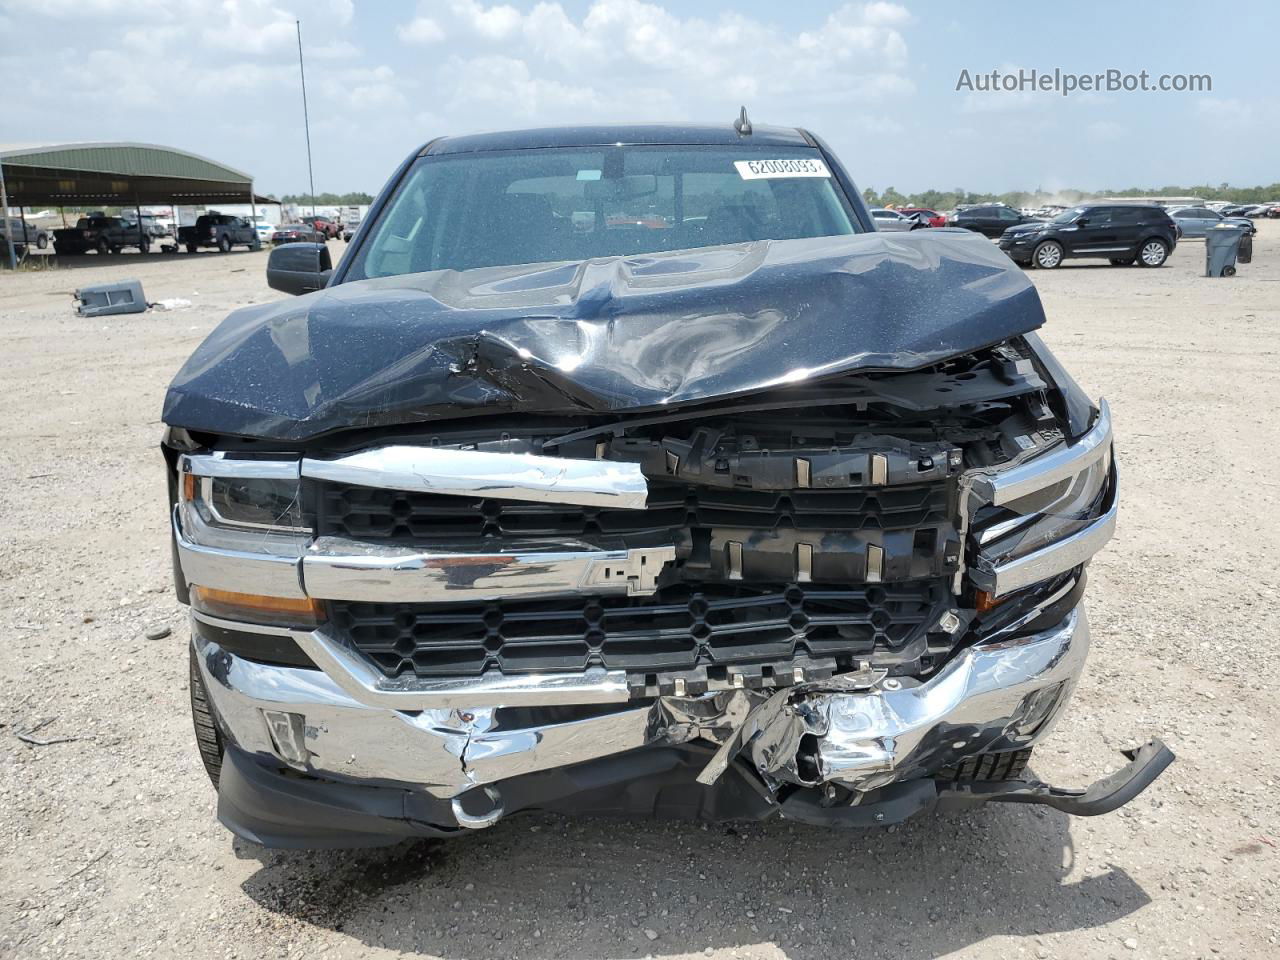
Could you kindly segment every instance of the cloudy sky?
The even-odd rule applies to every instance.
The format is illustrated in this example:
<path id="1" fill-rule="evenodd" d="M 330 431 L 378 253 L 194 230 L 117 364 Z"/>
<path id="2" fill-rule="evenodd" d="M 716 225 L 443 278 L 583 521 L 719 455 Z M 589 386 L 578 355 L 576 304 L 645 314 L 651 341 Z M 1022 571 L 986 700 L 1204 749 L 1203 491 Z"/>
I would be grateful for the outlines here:
<path id="1" fill-rule="evenodd" d="M 306 176 L 294 19 L 302 18 L 317 191 L 376 190 L 409 150 L 438 135 L 573 122 L 680 119 L 730 121 L 745 102 L 754 121 L 807 126 L 828 139 L 861 186 L 990 190 L 1208 183 L 1250 184 L 1280 181 L 1280 109 L 1274 46 L 1280 34 L 1280 3 L 1238 0 L 1216 8 L 1197 2 L 1017 4 L 996 1 L 825 3 L 814 0 L 418 0 L 0 0 L 0 142 L 146 141 L 184 148 L 251 172 L 263 192 L 303 192 Z M 960 74 L 1019 69 L 1211 74 L 1211 93 L 987 93 L 956 91 Z"/>

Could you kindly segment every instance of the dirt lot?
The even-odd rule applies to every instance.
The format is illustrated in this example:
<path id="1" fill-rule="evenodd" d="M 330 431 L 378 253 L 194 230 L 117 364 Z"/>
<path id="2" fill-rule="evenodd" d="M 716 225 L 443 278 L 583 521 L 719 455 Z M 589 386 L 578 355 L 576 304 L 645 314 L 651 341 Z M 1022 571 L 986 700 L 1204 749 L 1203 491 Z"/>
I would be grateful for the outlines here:
<path id="1" fill-rule="evenodd" d="M 1201 278 L 1203 246 L 1188 242 L 1158 271 L 1087 264 L 1031 273 L 1049 308 L 1046 338 L 1089 392 L 1111 400 L 1123 478 L 1120 534 L 1092 566 L 1093 655 L 1070 712 L 1033 764 L 1038 775 L 1066 784 L 1094 779 L 1129 741 L 1163 736 L 1180 758 L 1154 788 L 1116 815 L 1081 821 L 1039 808 L 1004 806 L 872 832 L 835 834 L 779 822 L 730 828 L 520 816 L 463 841 L 354 853 L 276 853 L 235 841 L 214 821 L 214 798 L 197 757 L 187 712 L 185 615 L 171 597 L 158 420 L 165 386 L 184 358 L 231 307 L 278 296 L 264 286 L 265 253 L 84 257 L 79 267 L 0 276 L 0 851 L 0 956 L 509 957 L 993 958 L 1280 957 L 1280 732 L 1280 622 L 1280 491 L 1272 459 L 1280 446 L 1280 222 L 1263 222 L 1254 263 L 1230 281 Z M 186 297 L 190 309 L 96 320 L 75 318 L 68 297 L 76 285 L 136 275 L 151 299 Z M 26 745 L 17 736 L 43 723 L 34 736 L 55 743 Z M 172 634 L 150 641 L 145 632 L 167 625 Z"/>

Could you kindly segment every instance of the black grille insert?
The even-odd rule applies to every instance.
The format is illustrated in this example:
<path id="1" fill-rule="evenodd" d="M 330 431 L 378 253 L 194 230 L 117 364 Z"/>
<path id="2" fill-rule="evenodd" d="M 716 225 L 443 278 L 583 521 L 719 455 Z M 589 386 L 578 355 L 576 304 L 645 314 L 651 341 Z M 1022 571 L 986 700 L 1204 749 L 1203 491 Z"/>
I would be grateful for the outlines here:
<path id="1" fill-rule="evenodd" d="M 946 481 L 889 488 L 806 489 L 781 492 L 706 488 L 651 482 L 646 510 L 622 510 L 396 491 L 387 489 L 327 483 L 318 483 L 318 524 L 320 534 L 361 539 L 438 544 L 452 540 L 472 540 L 483 537 L 555 537 L 572 538 L 653 533 L 691 527 L 817 530 L 902 530 L 949 523 L 949 488 Z"/>
<path id="2" fill-rule="evenodd" d="M 422 677 L 475 676 L 492 667 L 509 674 L 581 670 L 591 666 L 641 673 L 791 661 L 798 657 L 833 658 L 843 667 L 877 649 L 900 650 L 935 623 L 948 599 L 944 580 L 833 589 L 805 583 L 773 588 L 725 584 L 673 585 L 647 597 L 590 597 L 437 604 L 331 603 L 333 623 L 389 678 L 411 673 Z"/>

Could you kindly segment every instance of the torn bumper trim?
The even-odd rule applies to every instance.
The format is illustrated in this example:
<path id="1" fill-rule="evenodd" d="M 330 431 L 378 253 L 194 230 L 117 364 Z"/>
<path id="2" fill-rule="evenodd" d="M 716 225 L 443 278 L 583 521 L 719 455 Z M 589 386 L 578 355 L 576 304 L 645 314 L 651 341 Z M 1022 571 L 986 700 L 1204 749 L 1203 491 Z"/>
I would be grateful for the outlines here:
<path id="1" fill-rule="evenodd" d="M 727 741 L 699 780 L 711 784 L 740 750 L 764 777 L 807 787 L 834 781 L 864 793 L 894 781 L 928 776 L 971 755 L 1020 749 L 1044 737 L 1068 699 L 1088 653 L 1088 629 L 1083 607 L 1077 607 L 1056 628 L 1026 637 L 967 648 L 929 681 L 884 679 L 867 689 L 836 689 L 834 684 L 807 684 L 781 691 L 754 709 L 733 738 Z"/>

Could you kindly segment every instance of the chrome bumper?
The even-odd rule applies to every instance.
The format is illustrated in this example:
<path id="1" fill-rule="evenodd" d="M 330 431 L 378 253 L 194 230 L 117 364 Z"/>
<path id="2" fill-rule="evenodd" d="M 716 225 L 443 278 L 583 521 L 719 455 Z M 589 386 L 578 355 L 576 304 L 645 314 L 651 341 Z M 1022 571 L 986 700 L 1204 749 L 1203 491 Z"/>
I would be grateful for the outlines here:
<path id="1" fill-rule="evenodd" d="M 703 777 L 712 780 L 740 753 L 770 785 L 837 782 L 863 792 L 894 781 L 928 776 L 972 754 L 1022 748 L 1045 736 L 1068 699 L 1087 653 L 1088 631 L 1082 607 L 1053 629 L 1027 637 L 968 648 L 926 683 L 861 674 L 792 686 L 772 696 L 746 690 L 726 690 L 693 697 L 665 697 L 641 706 L 628 706 L 624 693 L 600 679 L 601 700 L 620 700 L 615 711 L 578 720 L 510 728 L 499 707 L 519 703 L 588 702 L 582 693 L 540 689 L 538 698 L 484 696 L 485 704 L 419 710 L 369 686 L 338 662 L 319 659 L 320 670 L 263 665 L 228 654 L 193 628 L 200 671 L 225 733 L 242 751 L 327 779 L 408 786 L 445 799 L 514 777 L 583 762 L 647 746 L 678 744 L 700 739 L 721 747 Z M 527 688 L 539 689 L 536 676 Z"/>

